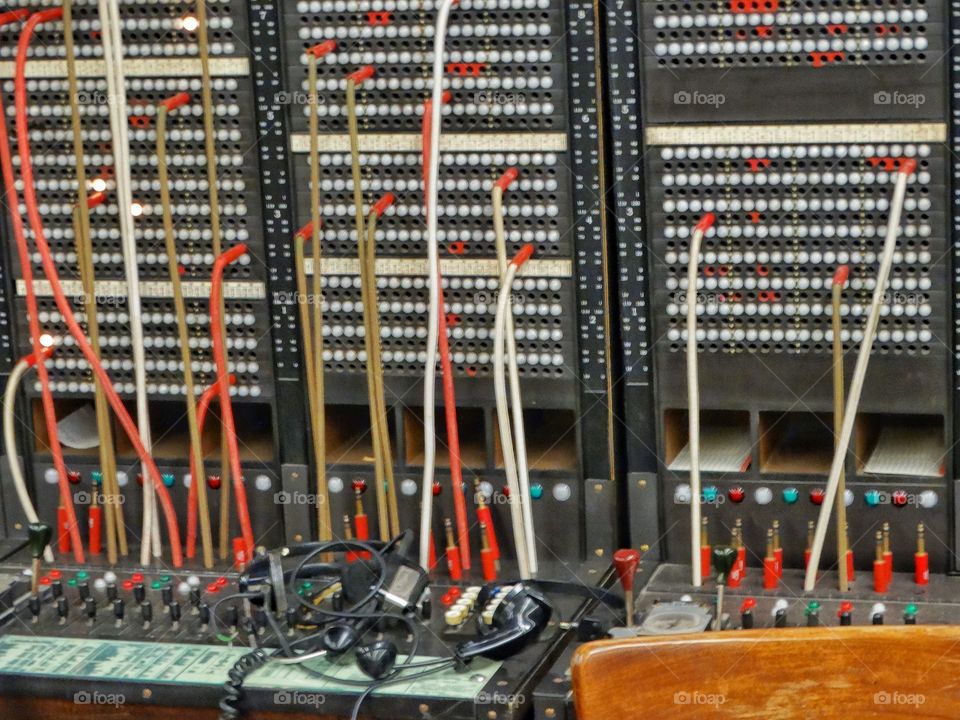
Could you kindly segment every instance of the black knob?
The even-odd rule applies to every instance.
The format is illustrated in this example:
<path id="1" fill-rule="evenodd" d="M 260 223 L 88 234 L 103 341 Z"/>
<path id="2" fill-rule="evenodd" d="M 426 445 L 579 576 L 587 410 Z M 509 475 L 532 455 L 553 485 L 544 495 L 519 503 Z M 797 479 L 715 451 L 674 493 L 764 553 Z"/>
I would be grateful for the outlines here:
<path id="1" fill-rule="evenodd" d="M 262 628 L 266 626 L 268 621 L 266 611 L 262 607 L 254 608 L 253 617 L 254 623 L 256 628 Z"/>
<path id="2" fill-rule="evenodd" d="M 432 598 L 428 595 L 422 599 L 420 610 L 420 615 L 423 620 L 430 620 L 432 613 Z"/>
<path id="3" fill-rule="evenodd" d="M 118 597 L 117 587 L 115 583 L 108 583 L 106 587 L 107 600 L 112 603 Z"/>
<path id="4" fill-rule="evenodd" d="M 872 619 L 872 625 L 884 625 L 884 617 L 883 613 L 878 612 L 873 614 Z"/>
<path id="5" fill-rule="evenodd" d="M 68 602 L 66 598 L 61 596 L 57 600 L 57 613 L 60 618 L 65 619 L 68 617 L 69 610 L 69 606 Z"/>
<path id="6" fill-rule="evenodd" d="M 141 604 L 145 601 L 145 587 L 143 583 L 139 583 L 135 585 L 133 590 L 134 594 L 134 599 L 136 603 Z"/>
<path id="7" fill-rule="evenodd" d="M 31 613 L 34 618 L 36 618 L 39 616 L 41 609 L 41 603 L 39 595 L 32 595 L 28 601 L 28 605 Z"/>
<path id="8" fill-rule="evenodd" d="M 89 619 L 93 620 L 96 616 L 97 609 L 96 600 L 92 598 L 87 598 L 84 602 L 84 607 L 85 613 Z"/>
<path id="9" fill-rule="evenodd" d="M 208 625 L 210 622 L 211 613 L 210 606 L 206 603 L 201 603 L 198 609 L 200 621 L 202 625 Z"/>
<path id="10" fill-rule="evenodd" d="M 786 609 L 781 608 L 781 609 L 776 610 L 775 615 L 774 622 L 774 626 L 778 628 L 782 628 L 786 627 L 787 621 Z"/>
<path id="11" fill-rule="evenodd" d="M 90 597 L 90 590 L 88 581 L 84 580 L 79 582 L 77 586 L 80 597 L 82 599 L 85 601 Z"/>
<path id="12" fill-rule="evenodd" d="M 145 601 L 140 604 L 141 617 L 143 622 L 147 623 L 151 621 L 153 616 L 152 607 L 152 603 L 149 601 Z"/>
<path id="13" fill-rule="evenodd" d="M 165 606 L 169 606 L 173 601 L 173 590 L 172 585 L 168 584 L 161 587 L 161 595 L 162 601 Z"/>
<path id="14" fill-rule="evenodd" d="M 193 607 L 199 607 L 201 600 L 201 591 L 199 587 L 192 587 L 190 590 L 190 602 Z"/>
<path id="15" fill-rule="evenodd" d="M 338 612 L 342 612 L 344 607 L 343 596 L 341 592 L 337 591 L 332 596 L 331 601 L 334 611 Z"/>
<path id="16" fill-rule="evenodd" d="M 288 607 L 285 613 L 285 618 L 288 628 L 294 629 L 297 624 L 298 620 L 298 610 L 294 607 Z"/>
<path id="17" fill-rule="evenodd" d="M 125 613 L 125 601 L 121 598 L 117 598 L 113 600 L 113 614 L 117 620 L 123 620 Z"/>
<path id="18" fill-rule="evenodd" d="M 226 618 L 226 625 L 231 628 L 236 628 L 239 623 L 239 611 L 237 605 L 231 605 L 227 607 Z"/>
<path id="19" fill-rule="evenodd" d="M 172 622 L 176 623 L 180 621 L 181 617 L 181 607 L 179 601 L 173 601 L 168 606 L 170 617 Z"/>
<path id="20" fill-rule="evenodd" d="M 51 593 L 54 598 L 58 598 L 62 596 L 63 592 L 63 585 L 61 579 L 57 579 L 52 581 L 51 586 Z"/>

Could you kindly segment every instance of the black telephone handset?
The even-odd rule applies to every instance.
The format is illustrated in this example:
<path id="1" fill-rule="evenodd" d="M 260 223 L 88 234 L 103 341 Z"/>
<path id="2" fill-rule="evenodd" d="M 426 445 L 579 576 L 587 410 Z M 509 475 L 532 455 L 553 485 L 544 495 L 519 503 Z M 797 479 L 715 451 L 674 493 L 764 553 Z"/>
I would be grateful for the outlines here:
<path id="1" fill-rule="evenodd" d="M 504 660 L 515 655 L 537 640 L 551 618 L 552 608 L 548 601 L 539 593 L 532 589 L 523 585 L 517 585 L 504 596 L 494 612 L 493 619 L 490 627 L 481 626 L 482 637 L 459 644 L 455 650 L 455 657 L 462 662 L 478 656 L 494 660 Z"/>

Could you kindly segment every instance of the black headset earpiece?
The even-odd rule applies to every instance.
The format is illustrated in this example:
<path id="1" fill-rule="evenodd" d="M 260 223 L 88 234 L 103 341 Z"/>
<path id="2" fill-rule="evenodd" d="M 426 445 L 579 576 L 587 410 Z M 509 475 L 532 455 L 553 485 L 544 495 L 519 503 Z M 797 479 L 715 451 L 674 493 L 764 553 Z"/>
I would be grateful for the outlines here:
<path id="1" fill-rule="evenodd" d="M 345 622 L 341 622 L 330 625 L 324 630 L 321 641 L 322 646 L 330 655 L 335 656 L 341 655 L 357 644 L 360 639 L 360 632 L 352 625 Z"/>
<path id="2" fill-rule="evenodd" d="M 552 614 L 552 607 L 542 595 L 528 587 L 518 585 L 507 593 L 495 610 L 490 629 L 480 638 L 459 644 L 454 652 L 458 661 L 465 661 L 477 656 L 495 660 L 504 660 L 518 653 L 536 640 L 547 625 Z"/>
<path id="3" fill-rule="evenodd" d="M 378 640 L 362 646 L 357 649 L 356 654 L 357 665 L 365 675 L 375 680 L 379 680 L 387 676 L 395 667 L 398 650 L 395 644 L 388 640 Z"/>

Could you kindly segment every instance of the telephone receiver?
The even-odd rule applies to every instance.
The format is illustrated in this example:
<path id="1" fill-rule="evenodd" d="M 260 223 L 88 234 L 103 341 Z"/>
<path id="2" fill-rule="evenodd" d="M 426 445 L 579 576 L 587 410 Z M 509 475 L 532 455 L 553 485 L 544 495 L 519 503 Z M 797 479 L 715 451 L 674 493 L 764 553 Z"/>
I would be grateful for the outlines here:
<path id="1" fill-rule="evenodd" d="M 517 585 L 505 595 L 494 612 L 493 620 L 489 628 L 478 619 L 478 623 L 482 637 L 461 643 L 455 648 L 454 655 L 457 660 L 466 661 L 478 656 L 494 660 L 504 660 L 520 652 L 538 639 L 551 618 L 552 608 L 544 596 L 527 586 Z M 484 602 L 481 594 L 480 603 Z"/>

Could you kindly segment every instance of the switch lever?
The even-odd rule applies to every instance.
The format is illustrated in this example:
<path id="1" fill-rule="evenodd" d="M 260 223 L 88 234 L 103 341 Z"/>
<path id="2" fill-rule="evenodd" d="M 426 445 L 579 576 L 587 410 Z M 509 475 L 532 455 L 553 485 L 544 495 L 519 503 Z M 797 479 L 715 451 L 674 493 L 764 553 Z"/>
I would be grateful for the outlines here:
<path id="1" fill-rule="evenodd" d="M 732 570 L 737 561 L 738 555 L 738 550 L 728 545 L 715 545 L 712 549 L 712 565 L 715 573 L 717 588 L 717 606 L 714 630 L 722 630 L 723 620 L 723 591 Z"/>
<path id="2" fill-rule="evenodd" d="M 633 582 L 640 559 L 639 551 L 632 549 L 618 549 L 613 556 L 613 562 L 620 583 L 624 591 L 626 611 L 626 627 L 633 627 L 635 610 L 633 587 Z"/>

